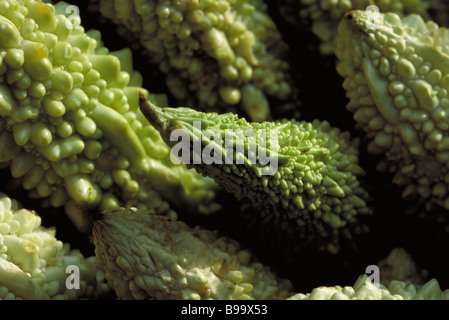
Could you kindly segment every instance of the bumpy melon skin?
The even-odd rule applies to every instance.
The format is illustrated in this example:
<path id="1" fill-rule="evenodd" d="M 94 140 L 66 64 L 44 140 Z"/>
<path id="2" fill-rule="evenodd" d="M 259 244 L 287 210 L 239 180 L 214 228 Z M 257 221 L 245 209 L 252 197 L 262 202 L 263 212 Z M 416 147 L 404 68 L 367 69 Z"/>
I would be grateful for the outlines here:
<path id="1" fill-rule="evenodd" d="M 96 267 L 95 256 L 86 257 L 77 249 L 71 249 L 69 243 L 64 243 L 56 238 L 56 229 L 43 227 L 41 223 L 41 217 L 33 211 L 21 207 L 20 203 L 0 192 L 0 300 L 43 300 L 52 299 L 59 300 L 94 299 L 111 291 L 105 280 L 104 273 Z"/>
<path id="2" fill-rule="evenodd" d="M 387 287 L 381 284 L 377 285 L 371 281 L 367 275 L 363 273 L 357 280 L 353 286 L 318 287 L 306 294 L 298 293 L 293 296 L 288 298 L 288 300 L 449 300 L 449 289 L 442 291 L 437 280 L 433 279 L 424 284 L 423 286 L 417 287 L 413 284 L 408 282 L 392 280 Z"/>
<path id="3" fill-rule="evenodd" d="M 291 295 L 293 288 L 289 281 L 279 278 L 267 267 L 258 262 L 250 251 L 242 249 L 236 241 L 225 237 L 219 237 L 216 232 L 197 227 L 192 228 L 180 221 L 174 221 L 150 211 L 126 209 L 118 209 L 104 212 L 95 216 L 93 232 L 96 249 L 97 264 L 104 272 L 109 285 L 115 290 L 119 299 L 163 299 L 202 300 L 206 299 L 221 300 L 273 300 L 284 299 Z"/>
<path id="4" fill-rule="evenodd" d="M 100 0 L 90 2 L 91 10 L 98 12 L 118 26 L 118 30 L 125 34 L 127 39 L 136 39 L 137 47 L 143 48 L 151 62 L 158 66 L 165 78 L 166 85 L 170 92 L 177 100 L 177 105 L 196 107 L 206 111 L 242 113 L 254 122 L 271 119 L 270 99 L 282 101 L 292 97 L 293 90 L 290 80 L 288 63 L 285 57 L 288 49 L 267 10 L 266 4 L 262 0 L 250 1 L 232 1 L 228 0 L 208 1 L 145 0 L 129 1 L 117 1 Z"/>
<path id="5" fill-rule="evenodd" d="M 336 47 L 336 43 L 339 41 L 338 26 L 345 13 L 354 10 L 364 10 L 368 11 L 370 21 L 375 21 L 377 12 L 384 13 L 391 12 L 403 16 L 411 14 L 417 14 L 427 19 L 429 18 L 427 11 L 429 7 L 428 0 L 299 0 L 300 6 L 299 18 L 301 22 L 305 23 L 318 38 L 320 42 L 319 49 L 323 55 L 332 55 Z M 284 6 L 288 5 L 290 0 L 288 0 Z"/>
<path id="6" fill-rule="evenodd" d="M 87 230 L 89 224 L 87 211 L 135 205 L 142 208 L 154 206 L 166 207 L 165 213 L 174 217 L 174 213 L 164 201 L 178 203 L 186 209 L 190 208 L 197 212 L 212 212 L 218 208 L 214 201 L 215 184 L 182 165 L 175 166 L 169 159 L 169 150 L 156 130 L 148 124 L 138 109 L 138 92 L 143 93 L 156 103 L 167 104 L 167 99 L 162 95 L 153 95 L 142 87 L 142 76 L 132 69 L 132 58 L 130 48 L 111 52 L 102 45 L 100 32 L 93 30 L 86 32 L 80 24 L 80 17 L 72 14 L 69 5 L 63 2 L 54 5 L 32 0 L 5 0 L 0 7 L 0 25 L 2 32 L 0 38 L 0 160 L 2 167 L 9 166 L 13 177 L 22 181 L 23 188 L 30 191 L 30 197 L 46 199 L 46 204 L 56 207 L 65 206 L 66 212 L 80 229 Z"/>
<path id="7" fill-rule="evenodd" d="M 449 179 L 448 165 L 449 161 L 449 113 L 449 71 L 448 67 L 449 55 L 449 31 L 430 20 L 425 22 L 421 16 L 413 14 L 402 18 L 394 13 L 380 14 L 377 27 L 373 28 L 367 23 L 368 15 L 365 11 L 353 11 L 346 14 L 339 27 L 341 39 L 335 52 L 339 60 L 337 71 L 345 78 L 343 86 L 349 99 L 347 109 L 353 112 L 358 127 L 366 132 L 366 136 L 369 140 L 368 153 L 384 155 L 383 160 L 377 168 L 394 174 L 393 183 L 403 186 L 403 197 L 407 199 L 416 198 L 425 203 L 428 210 L 436 204 L 449 209 L 448 183 Z"/>

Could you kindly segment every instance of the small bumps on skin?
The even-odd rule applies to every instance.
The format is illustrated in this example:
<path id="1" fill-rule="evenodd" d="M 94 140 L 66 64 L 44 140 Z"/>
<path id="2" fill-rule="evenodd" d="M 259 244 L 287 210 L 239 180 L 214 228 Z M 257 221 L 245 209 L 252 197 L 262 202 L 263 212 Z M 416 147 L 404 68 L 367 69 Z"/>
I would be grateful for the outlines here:
<path id="1" fill-rule="evenodd" d="M 106 278 L 110 287 L 114 288 L 119 299 L 164 299 L 201 300 L 205 299 L 224 300 L 272 300 L 285 299 L 292 295 L 292 287 L 290 282 L 279 278 L 266 267 L 259 263 L 249 251 L 241 249 L 238 243 L 226 237 L 220 237 L 214 232 L 197 227 L 192 228 L 180 221 L 173 221 L 166 217 L 145 210 L 120 209 L 108 211 L 95 215 L 93 231 L 98 268 L 104 269 Z"/>
<path id="2" fill-rule="evenodd" d="M 318 287 L 306 294 L 298 293 L 287 300 L 449 300 L 449 289 L 442 291 L 437 280 L 433 279 L 429 281 L 422 286 L 418 287 L 411 283 L 401 281 L 393 280 L 386 286 L 380 284 L 377 286 L 364 274 L 359 277 L 353 286 Z"/>
<path id="3" fill-rule="evenodd" d="M 427 17 L 426 9 L 427 11 L 428 4 L 426 0 L 299 0 L 301 8 L 299 14 L 301 20 L 306 19 L 310 20 L 310 26 L 313 33 L 318 37 L 321 42 L 320 47 L 320 52 L 326 55 L 333 54 L 336 43 L 339 37 L 337 30 L 338 25 L 346 12 L 353 10 L 366 10 L 368 6 L 373 5 L 377 6 L 380 12 L 391 12 L 404 15 L 415 13 Z M 373 20 L 373 15 L 369 17 Z"/>
<path id="4" fill-rule="evenodd" d="M 359 217 L 368 215 L 372 212 L 367 204 L 369 197 L 359 180 L 364 175 L 364 171 L 358 164 L 357 140 L 351 141 L 348 133 L 332 127 L 328 122 L 316 120 L 312 122 L 289 120 L 281 120 L 272 122 L 250 123 L 234 114 L 204 113 L 187 108 L 159 108 L 143 98 L 141 102 L 141 110 L 147 118 L 161 133 L 162 138 L 173 148 L 177 144 L 170 137 L 175 128 L 187 133 L 192 141 L 201 141 L 202 157 L 208 148 L 214 148 L 214 155 L 219 154 L 218 160 L 211 163 L 203 162 L 196 164 L 192 161 L 186 164 L 206 176 L 212 177 L 216 182 L 238 198 L 250 203 L 261 212 L 263 222 L 287 231 L 301 247 L 326 239 L 319 249 L 337 252 L 339 233 L 343 230 L 353 233 L 364 231 L 362 226 L 357 224 Z M 262 173 L 272 162 L 264 165 L 260 162 L 248 160 L 251 152 L 261 158 L 261 149 L 277 158 L 277 168 L 269 174 Z M 229 149 L 229 131 L 235 133 L 231 159 L 224 158 Z M 201 123 L 201 133 L 194 126 L 194 120 Z M 253 137 L 242 134 L 249 131 L 254 133 Z M 215 132 L 211 139 L 206 132 Z M 236 159 L 242 159 L 240 165 Z M 260 136 L 261 132 L 267 136 Z"/>
<path id="5" fill-rule="evenodd" d="M 292 91 L 289 81 L 287 62 L 282 59 L 286 47 L 274 23 L 267 13 L 266 5 L 261 1 L 232 1 L 228 0 L 208 1 L 141 0 L 137 1 L 120 1 L 98 0 L 97 9 L 104 17 L 125 28 L 135 36 L 146 50 L 151 61 L 158 65 L 165 76 L 167 87 L 182 105 L 194 105 L 206 111 L 224 112 L 229 111 L 247 115 L 253 121 L 269 120 L 271 113 L 268 98 L 285 99 L 289 97 Z"/>
<path id="6" fill-rule="evenodd" d="M 449 209 L 448 183 L 449 179 L 449 119 L 449 71 L 448 67 L 449 55 L 449 31 L 431 21 L 425 22 L 419 15 L 412 15 L 402 18 L 394 14 L 381 14 L 379 28 L 366 29 L 367 13 L 362 11 L 354 11 L 347 14 L 339 28 L 341 39 L 335 52 L 339 60 L 337 71 L 345 78 L 343 86 L 349 99 L 347 109 L 353 112 L 358 128 L 364 130 L 369 141 L 368 152 L 384 155 L 384 160 L 378 165 L 378 169 L 394 174 L 393 183 L 403 186 L 403 197 L 407 199 L 418 198 L 429 210 L 436 204 Z"/>
<path id="7" fill-rule="evenodd" d="M 41 218 L 34 212 L 20 207 L 19 203 L 0 192 L 0 300 L 15 300 L 23 299 L 27 300 L 64 299 L 95 298 L 109 291 L 103 272 L 97 269 L 94 255 L 86 259 L 77 249 L 71 250 L 69 243 L 64 243 L 55 238 L 56 229 L 52 228 L 45 228 L 41 226 Z M 71 273 L 66 273 L 66 269 L 70 264 L 79 268 L 79 289 L 71 289 L 66 286 L 66 281 Z"/>
<path id="8" fill-rule="evenodd" d="M 150 94 L 140 87 L 142 82 L 141 75 L 132 70 L 132 57 L 129 49 L 112 52 L 102 46 L 100 32 L 92 30 L 85 34 L 78 16 L 66 18 L 68 4 L 61 2 L 55 6 L 32 0 L 5 0 L 0 3 L 0 142 L 0 161 L 4 167 L 9 164 L 13 178 L 21 179 L 24 190 L 29 190 L 31 198 L 45 198 L 48 205 L 59 207 L 65 205 L 66 212 L 81 230 L 87 226 L 86 210 L 97 208 L 101 210 L 127 205 L 143 208 L 155 206 L 165 207 L 167 214 L 174 217 L 174 213 L 162 199 L 185 199 L 186 206 L 194 206 L 196 211 L 213 210 L 211 200 L 214 196 L 214 185 L 183 165 L 175 166 L 168 160 L 169 150 L 153 127 L 142 124 L 147 122 L 138 111 L 138 92 L 143 92 L 157 103 L 167 103 L 164 96 Z"/>
<path id="9" fill-rule="evenodd" d="M 387 257 L 376 264 L 379 268 L 381 276 L 380 281 L 383 285 L 388 286 L 389 283 L 394 280 L 405 282 L 412 283 L 416 286 L 424 284 L 428 271 L 420 268 L 413 260 L 410 254 L 403 248 L 393 248 Z"/>
<path id="10" fill-rule="evenodd" d="M 448 11 L 449 13 L 449 4 L 447 1 L 433 0 L 429 0 L 429 12 L 434 20 L 441 26 L 445 27 L 449 27 L 449 18 L 447 14 Z"/>

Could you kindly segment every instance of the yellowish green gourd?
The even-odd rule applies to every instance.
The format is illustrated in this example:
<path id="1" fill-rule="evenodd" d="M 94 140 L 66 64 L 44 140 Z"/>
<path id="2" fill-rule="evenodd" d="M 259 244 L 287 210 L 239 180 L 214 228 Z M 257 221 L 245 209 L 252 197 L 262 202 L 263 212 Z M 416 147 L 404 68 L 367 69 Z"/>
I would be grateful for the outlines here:
<path id="1" fill-rule="evenodd" d="M 86 298 L 94 299 L 110 291 L 102 271 L 97 268 L 94 256 L 86 257 L 77 249 L 71 249 L 70 244 L 62 242 L 55 237 L 56 229 L 41 226 L 41 217 L 34 212 L 21 207 L 20 203 L 0 192 L 0 300 L 44 300 L 48 299 L 67 300 Z M 76 274 L 72 280 L 70 276 L 72 272 L 76 267 Z"/>
<path id="2" fill-rule="evenodd" d="M 41 226 L 41 216 L 0 192 L 0 300 L 25 299 L 95 299 L 113 290 L 119 299 L 320 300 L 449 300 L 449 290 L 442 291 L 436 278 L 426 282 L 428 272 L 419 268 L 404 249 L 397 248 L 379 263 L 381 282 L 373 283 L 365 273 L 351 286 L 321 286 L 305 294 L 296 292 L 289 280 L 283 279 L 234 240 L 202 227 L 191 227 L 179 220 L 174 208 L 203 214 L 218 210 L 214 195 L 219 185 L 260 212 L 257 219 L 290 235 L 291 245 L 299 250 L 313 243 L 320 250 L 339 253 L 339 238 L 369 230 L 360 220 L 372 214 L 369 195 L 363 185 L 364 170 L 359 164 L 359 140 L 323 121 L 280 120 L 270 121 L 269 97 L 284 100 L 292 93 L 287 74 L 288 66 L 280 57 L 285 47 L 263 1 L 205 0 L 135 0 L 91 1 L 91 6 L 138 38 L 166 76 L 167 87 L 178 100 L 205 110 L 232 111 L 228 113 L 203 112 L 189 108 L 168 108 L 167 96 L 142 89 L 142 76 L 133 70 L 131 49 L 110 52 L 102 43 L 99 31 L 84 32 L 79 16 L 72 14 L 68 3 L 49 4 L 33 0 L 0 0 L 0 168 L 7 168 L 31 198 L 43 199 L 43 206 L 62 207 L 79 230 L 92 232 L 96 256 L 87 257 L 56 238 L 56 229 Z M 394 174 L 393 182 L 404 186 L 403 198 L 417 196 L 431 208 L 435 203 L 449 209 L 448 183 L 449 179 L 449 119 L 449 31 L 428 20 L 424 0 L 300 0 L 304 10 L 299 14 L 314 21 L 312 29 L 322 39 L 322 54 L 335 52 L 349 102 L 347 109 L 353 112 L 358 128 L 366 132 L 369 153 L 385 155 L 378 168 Z M 80 289 L 68 288 L 68 268 L 79 268 Z M 382 11 L 375 21 L 364 6 L 375 4 Z M 236 114 L 242 111 L 256 122 L 249 122 Z M 338 36 L 331 27 L 340 21 Z"/>
<path id="3" fill-rule="evenodd" d="M 381 284 L 377 285 L 371 281 L 367 275 L 363 273 L 357 280 L 353 286 L 318 287 L 306 294 L 300 293 L 288 298 L 288 300 L 449 300 L 449 289 L 442 291 L 437 280 L 433 279 L 422 286 L 418 288 L 413 284 L 401 281 L 393 280 L 386 286 Z"/>
<path id="4" fill-rule="evenodd" d="M 441 26 L 445 27 L 449 27 L 449 17 L 447 13 L 449 12 L 449 2 L 440 0 L 429 0 L 429 12 L 434 20 Z"/>
<path id="5" fill-rule="evenodd" d="M 219 300 L 273 300 L 284 299 L 292 295 L 293 287 L 289 281 L 279 278 L 267 267 L 258 262 L 252 253 L 242 248 L 236 241 L 226 237 L 220 237 L 216 232 L 197 227 L 192 228 L 180 221 L 174 221 L 153 211 L 126 209 L 118 209 L 104 212 L 94 216 L 93 234 L 95 243 L 97 264 L 105 273 L 109 286 L 114 289 L 119 299 L 200 300 L 208 299 Z"/>
<path id="6" fill-rule="evenodd" d="M 339 38 L 338 30 L 338 25 L 346 12 L 353 10 L 368 10 L 369 20 L 375 21 L 375 12 L 379 12 L 383 13 L 392 12 L 401 15 L 406 15 L 414 13 L 420 15 L 426 19 L 428 18 L 427 10 L 429 5 L 427 0 L 292 0 L 300 2 L 300 8 L 299 17 L 302 22 L 306 21 L 311 30 L 320 40 L 320 52 L 325 55 L 333 54 L 335 49 L 336 43 Z"/>
<path id="7" fill-rule="evenodd" d="M 379 277 L 371 279 L 368 274 L 360 275 L 353 286 L 323 286 L 315 288 L 311 292 L 306 294 L 300 293 L 288 298 L 288 300 L 449 300 L 449 289 L 443 291 L 435 278 L 425 281 L 428 276 L 428 271 L 420 268 L 416 264 L 409 253 L 403 248 L 398 247 L 391 250 L 387 257 L 376 263 L 375 267 Z"/>
<path id="8" fill-rule="evenodd" d="M 30 191 L 30 197 L 48 199 L 47 204 L 56 207 L 64 206 L 67 213 L 80 229 L 87 230 L 89 225 L 88 210 L 102 210 L 121 206 L 160 207 L 160 212 L 175 217 L 175 213 L 169 208 L 168 201 L 197 212 L 212 212 L 219 207 L 213 202 L 215 185 L 212 181 L 203 178 L 183 165 L 173 165 L 169 158 L 169 151 L 154 128 L 147 124 L 138 109 L 138 92 L 142 92 L 161 105 L 168 103 L 164 95 L 153 95 L 141 87 L 143 77 L 132 69 L 131 52 L 128 48 L 112 53 L 102 45 L 99 31 L 85 32 L 77 15 L 72 15 L 67 3 L 59 2 L 56 6 L 33 0 L 4 0 L 0 5 L 0 142 L 0 161 L 2 167 L 9 166 L 13 177 L 22 181 L 23 188 Z"/>

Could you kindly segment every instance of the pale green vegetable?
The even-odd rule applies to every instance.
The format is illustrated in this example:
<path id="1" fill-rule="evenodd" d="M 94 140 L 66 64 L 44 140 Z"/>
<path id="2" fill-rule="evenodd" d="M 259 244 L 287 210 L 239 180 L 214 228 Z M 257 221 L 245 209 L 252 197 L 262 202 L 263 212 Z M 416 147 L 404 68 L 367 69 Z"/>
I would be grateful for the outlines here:
<path id="1" fill-rule="evenodd" d="M 67 3 L 59 2 L 56 6 L 33 0 L 5 0 L 0 7 L 0 26 L 4 36 L 0 38 L 0 122 L 1 162 L 10 166 L 13 177 L 21 180 L 24 188 L 30 191 L 30 197 L 48 199 L 47 204 L 57 207 L 65 205 L 67 212 L 80 229 L 86 229 L 90 221 L 85 217 L 87 210 L 115 208 L 124 205 L 135 205 L 142 208 L 163 205 L 167 214 L 175 216 L 161 198 L 197 212 L 211 212 L 218 208 L 213 202 L 215 184 L 182 165 L 173 165 L 169 158 L 169 150 L 155 129 L 148 124 L 138 109 L 138 92 L 143 92 L 157 103 L 166 104 L 166 97 L 151 94 L 141 87 L 143 77 L 132 69 L 132 57 L 129 48 L 112 53 L 102 45 L 99 31 L 85 32 L 77 15 L 72 15 Z"/>
<path id="2" fill-rule="evenodd" d="M 371 211 L 367 203 L 369 196 L 359 180 L 365 173 L 358 163 L 357 139 L 351 140 L 348 133 L 332 127 L 328 122 L 316 120 L 311 122 L 291 120 L 281 120 L 270 122 L 249 122 L 231 113 L 221 114 L 200 112 L 189 108 L 159 108 L 141 96 L 141 110 L 153 126 L 159 130 L 164 141 L 171 147 L 175 158 L 180 157 L 187 166 L 193 168 L 204 175 L 211 177 L 220 185 L 240 199 L 253 205 L 261 215 L 263 221 L 284 230 L 288 230 L 299 247 L 317 241 L 320 248 L 334 252 L 338 251 L 338 235 L 360 232 L 362 228 L 358 223 L 359 216 L 370 215 Z M 183 139 L 178 142 L 179 135 Z"/>
<path id="3" fill-rule="evenodd" d="M 21 207 L 18 202 L 1 193 L 0 198 L 0 300 L 27 299 L 25 300 L 64 299 L 95 298 L 109 291 L 103 272 L 97 269 L 94 256 L 86 258 L 78 249 L 70 249 L 70 244 L 62 242 L 55 237 L 56 229 L 41 227 L 41 218 L 35 212 Z"/>
<path id="4" fill-rule="evenodd" d="M 393 183 L 403 186 L 403 197 L 407 199 L 416 198 L 430 207 L 435 203 L 449 209 L 449 198 L 448 189 L 449 173 L 447 165 L 449 161 L 448 111 L 449 105 L 449 31 L 431 21 L 425 22 L 419 15 L 412 15 L 402 18 L 395 14 L 381 14 L 378 28 L 370 29 L 365 26 L 369 15 L 363 11 L 353 11 L 346 15 L 339 28 L 341 39 L 336 51 L 339 62 L 337 69 L 341 76 L 345 78 L 343 86 L 349 99 L 347 109 L 353 112 L 358 128 L 363 129 L 370 142 L 367 150 L 371 153 L 384 155 L 384 160 L 379 164 L 378 169 L 394 174 Z"/>
<path id="5" fill-rule="evenodd" d="M 91 3 L 91 8 L 120 26 L 120 30 L 126 29 L 126 38 L 135 38 L 145 49 L 151 62 L 155 63 L 164 74 L 168 89 L 179 101 L 178 105 L 193 105 L 208 111 L 231 111 L 245 114 L 255 122 L 270 119 L 269 98 L 284 99 L 288 98 L 292 92 L 288 71 L 288 64 L 283 58 L 286 48 L 274 23 L 267 12 L 267 8 L 263 1 L 233 1 L 229 0 L 199 1 L 151 0 L 121 1 L 98 0 Z"/>
<path id="6" fill-rule="evenodd" d="M 192 228 L 180 221 L 173 221 L 152 211 L 125 209 L 116 209 L 95 215 L 93 231 L 97 264 L 105 273 L 109 286 L 114 289 L 119 299 L 168 299 L 201 300 L 205 299 L 224 300 L 284 299 L 292 295 L 292 286 L 290 282 L 279 278 L 267 267 L 258 262 L 251 252 L 241 248 L 237 242 L 226 237 L 219 237 L 218 233 L 197 227 Z"/>
<path id="7" fill-rule="evenodd" d="M 306 294 L 299 293 L 287 299 L 290 300 L 449 300 L 449 289 L 442 291 L 437 280 L 433 279 L 429 281 L 419 288 L 412 284 L 395 280 L 391 281 L 388 286 L 373 283 L 365 273 L 359 277 L 353 286 L 318 287 Z"/>
<path id="8" fill-rule="evenodd" d="M 425 279 L 427 275 L 428 271 L 419 267 L 412 258 L 412 256 L 403 248 L 393 248 L 387 257 L 383 259 L 376 264 L 379 268 L 380 272 L 380 283 L 386 286 L 393 280 L 411 283 L 417 286 L 420 286 L 425 283 Z"/>
<path id="9" fill-rule="evenodd" d="M 322 54 L 333 54 L 336 43 L 339 37 L 337 30 L 340 21 L 346 12 L 353 10 L 367 10 L 369 15 L 369 23 L 375 23 L 376 19 L 376 12 L 384 13 L 389 12 L 405 15 L 413 13 L 428 17 L 427 11 L 428 5 L 428 0 L 299 0 L 301 9 L 299 14 L 301 21 L 307 21 L 312 31 L 320 39 L 320 50 Z"/>

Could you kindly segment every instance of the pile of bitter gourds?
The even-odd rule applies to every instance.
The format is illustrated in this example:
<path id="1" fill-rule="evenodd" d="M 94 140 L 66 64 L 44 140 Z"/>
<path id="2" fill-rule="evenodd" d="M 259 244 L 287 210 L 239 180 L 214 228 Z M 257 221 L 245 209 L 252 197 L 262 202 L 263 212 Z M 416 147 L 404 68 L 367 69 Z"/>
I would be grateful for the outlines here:
<path id="1" fill-rule="evenodd" d="M 2 179 L 0 201 L 0 299 L 66 299 L 110 297 L 124 299 L 449 299 L 449 292 L 443 290 L 449 283 L 434 265 L 446 268 L 444 239 L 448 240 L 446 219 L 449 202 L 449 31 L 443 27 L 448 18 L 442 2 L 419 0 L 286 0 L 278 2 L 221 0 L 91 0 L 88 4 L 29 0 L 5 0 L 0 3 L 0 164 Z M 56 238 L 54 213 L 62 215 L 89 244 L 81 252 L 69 237 Z M 339 79 L 340 97 L 333 97 L 326 87 L 310 79 L 307 91 L 308 74 L 325 78 L 320 69 Z M 426 258 L 429 252 L 397 240 L 411 235 L 428 246 L 437 243 L 441 257 Z M 68 290 L 66 268 L 74 266 L 80 269 L 81 291 Z M 364 272 L 368 261 L 380 266 L 381 283 L 373 283 Z M 328 105 L 303 103 L 312 97 L 328 95 Z M 352 119 L 337 127 L 328 110 Z M 314 40 L 294 45 L 295 33 Z M 311 65 L 306 58 L 311 52 L 322 66 Z M 417 257 L 418 263 L 401 247 L 403 243 Z M 107 43 L 111 37 L 124 45 Z M 340 277 L 349 264 L 350 272 Z"/>

